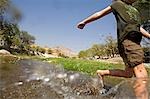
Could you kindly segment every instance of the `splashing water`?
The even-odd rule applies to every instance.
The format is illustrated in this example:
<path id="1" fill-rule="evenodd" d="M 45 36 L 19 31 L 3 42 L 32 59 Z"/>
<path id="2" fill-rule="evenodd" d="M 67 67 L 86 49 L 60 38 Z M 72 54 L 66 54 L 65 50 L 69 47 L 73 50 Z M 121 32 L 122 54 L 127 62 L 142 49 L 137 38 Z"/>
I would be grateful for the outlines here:
<path id="1" fill-rule="evenodd" d="M 80 73 L 71 71 L 67 71 L 63 69 L 63 66 L 59 65 L 55 66 L 55 65 L 43 62 L 36 61 L 30 60 L 21 60 L 16 64 L 1 64 L 0 71 L 1 73 L 0 78 L 1 76 L 0 85 L 1 99 L 135 99 L 135 93 L 134 95 L 133 85 L 135 81 L 135 79 L 131 79 L 125 80 L 116 85 L 110 89 L 109 93 L 102 95 L 100 93 L 101 87 L 100 82 L 97 77 L 91 77 L 87 75 Z M 148 89 L 150 88 L 148 82 Z M 8 69 L 3 69 L 3 67 L 7 68 Z"/>

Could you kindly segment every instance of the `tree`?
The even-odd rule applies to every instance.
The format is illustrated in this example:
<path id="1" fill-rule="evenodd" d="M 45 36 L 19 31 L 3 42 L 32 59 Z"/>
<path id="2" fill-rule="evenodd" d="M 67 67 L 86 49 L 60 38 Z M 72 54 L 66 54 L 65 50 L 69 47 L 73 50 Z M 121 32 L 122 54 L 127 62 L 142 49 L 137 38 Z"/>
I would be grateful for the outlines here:
<path id="1" fill-rule="evenodd" d="M 98 56 L 100 58 L 102 56 L 104 56 L 106 51 L 105 52 L 105 47 L 107 47 L 103 44 L 95 44 L 91 47 L 93 55 L 94 56 Z"/>
<path id="2" fill-rule="evenodd" d="M 99 54 L 101 50 L 100 45 L 98 44 L 94 44 L 91 48 L 92 53 L 93 55 L 91 56 L 99 56 Z"/>
<path id="3" fill-rule="evenodd" d="M 95 54 L 93 49 L 91 48 L 90 48 L 85 51 L 86 53 L 86 57 L 92 58 L 96 55 L 93 54 Z"/>
<path id="4" fill-rule="evenodd" d="M 115 40 L 111 35 L 108 35 L 105 39 L 106 43 L 104 44 L 95 44 L 90 48 L 84 51 L 80 51 L 79 54 L 79 58 L 91 58 L 97 56 L 98 56 L 98 58 L 106 56 L 109 57 L 114 57 L 116 53 L 117 54 L 118 53 L 117 44 L 116 38 Z"/>
<path id="5" fill-rule="evenodd" d="M 18 9 L 14 6 L 12 4 L 10 1 L 11 0 L 1 0 L 0 3 L 0 23 L 1 27 L 4 27 L 4 24 L 2 24 L 6 22 L 12 24 L 17 24 L 17 23 L 21 18 L 21 14 L 19 10 L 20 9 Z"/>
<path id="6" fill-rule="evenodd" d="M 139 0 L 133 4 L 139 11 L 141 15 L 141 17 L 142 23 L 147 22 L 149 19 L 150 21 L 150 1 L 148 0 Z"/>
<path id="7" fill-rule="evenodd" d="M 78 55 L 79 58 L 86 58 L 87 56 L 87 55 L 86 51 L 80 51 Z"/>
<path id="8" fill-rule="evenodd" d="M 35 37 L 29 34 L 28 32 L 24 31 L 20 31 L 19 37 L 20 39 L 19 47 L 21 51 L 27 51 L 27 52 L 31 50 L 31 46 L 29 46 L 35 43 Z"/>
<path id="9" fill-rule="evenodd" d="M 12 4 L 9 0 L 1 0 L 0 3 L 0 35 L 1 39 L 0 37 L 1 42 L 4 42 L 4 44 L 3 44 L 6 49 L 10 49 L 10 48 L 12 44 L 12 42 L 18 43 L 19 40 L 17 38 L 18 32 L 19 30 L 17 26 L 17 22 L 20 20 L 21 16 L 20 11 L 14 6 Z"/>
<path id="10" fill-rule="evenodd" d="M 4 43 L 3 48 L 9 51 L 11 51 L 13 49 L 17 49 L 18 51 L 22 51 L 21 52 L 30 50 L 30 46 L 32 43 L 33 45 L 35 41 L 35 37 L 31 36 L 28 32 L 24 31 L 20 31 L 17 25 L 13 24 L 5 24 L 5 30 L 4 32 L 0 34 L 1 35 L 1 39 Z"/>
<path id="11" fill-rule="evenodd" d="M 19 41 L 19 30 L 17 26 L 18 25 L 10 24 L 5 24 L 5 30 L 2 34 L 1 32 L 1 40 L 3 40 L 4 44 L 5 45 L 3 45 L 5 49 L 9 50 L 10 49 L 12 45 L 16 45 L 18 42 L 16 41 Z"/>
<path id="12" fill-rule="evenodd" d="M 114 38 L 113 40 L 113 37 L 110 35 L 106 37 L 106 50 L 107 56 L 114 57 L 114 56 L 117 52 L 117 42 Z"/>
<path id="13" fill-rule="evenodd" d="M 34 44 L 35 40 L 35 37 L 30 35 L 28 32 L 24 31 L 20 31 L 20 30 L 17 24 L 18 24 L 18 22 L 21 18 L 21 14 L 19 10 L 14 6 L 12 4 L 10 1 L 11 0 L 1 0 L 0 3 L 0 41 L 4 43 L 0 45 L 7 50 L 10 51 L 13 49 L 14 51 L 14 49 L 18 51 L 19 52 L 29 53 L 30 49 L 32 52 L 32 47 L 31 49 L 30 45 Z"/>
<path id="14" fill-rule="evenodd" d="M 29 33 L 25 31 L 21 31 L 20 34 L 20 38 L 23 44 L 26 44 L 31 45 L 35 43 L 35 37 L 29 34 Z"/>

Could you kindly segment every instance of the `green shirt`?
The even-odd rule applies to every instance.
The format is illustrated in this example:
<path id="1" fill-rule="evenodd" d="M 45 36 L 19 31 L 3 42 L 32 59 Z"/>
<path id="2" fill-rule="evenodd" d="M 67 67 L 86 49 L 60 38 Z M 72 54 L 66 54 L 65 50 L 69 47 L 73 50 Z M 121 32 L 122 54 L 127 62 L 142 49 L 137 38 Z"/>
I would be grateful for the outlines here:
<path id="1" fill-rule="evenodd" d="M 123 41 L 124 39 L 129 33 L 134 31 L 139 32 L 140 22 L 141 21 L 140 18 L 140 14 L 137 9 L 132 6 L 125 3 L 120 0 L 116 0 L 118 1 L 114 1 L 111 6 L 113 10 L 113 14 L 115 15 L 117 22 L 117 33 L 118 43 Z"/>

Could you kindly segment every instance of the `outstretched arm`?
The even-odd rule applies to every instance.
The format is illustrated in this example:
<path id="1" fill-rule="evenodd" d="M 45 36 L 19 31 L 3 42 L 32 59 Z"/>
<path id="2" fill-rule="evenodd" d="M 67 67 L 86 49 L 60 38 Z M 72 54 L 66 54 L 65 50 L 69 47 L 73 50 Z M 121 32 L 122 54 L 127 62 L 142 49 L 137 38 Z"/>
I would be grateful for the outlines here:
<path id="1" fill-rule="evenodd" d="M 140 31 L 144 37 L 149 38 L 150 40 L 150 33 L 149 33 L 144 29 L 141 27 L 140 26 Z"/>
<path id="2" fill-rule="evenodd" d="M 86 24 L 96 20 L 110 13 L 111 11 L 112 13 L 112 8 L 109 6 L 104 9 L 100 11 L 95 13 L 87 18 L 80 22 L 77 26 L 79 29 L 83 29 Z"/>

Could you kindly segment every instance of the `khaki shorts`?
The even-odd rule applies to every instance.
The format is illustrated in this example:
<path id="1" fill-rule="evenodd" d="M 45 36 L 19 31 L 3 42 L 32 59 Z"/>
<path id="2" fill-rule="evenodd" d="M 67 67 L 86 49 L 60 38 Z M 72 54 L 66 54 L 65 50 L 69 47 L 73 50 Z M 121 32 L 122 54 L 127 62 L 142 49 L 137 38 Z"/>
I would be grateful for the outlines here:
<path id="1" fill-rule="evenodd" d="M 143 63 L 144 59 L 144 53 L 142 49 L 142 48 L 139 43 L 136 43 L 130 40 L 127 39 L 125 40 L 120 44 L 118 44 L 118 48 L 120 56 L 122 57 L 124 62 L 127 67 L 134 67 L 142 63 Z"/>

